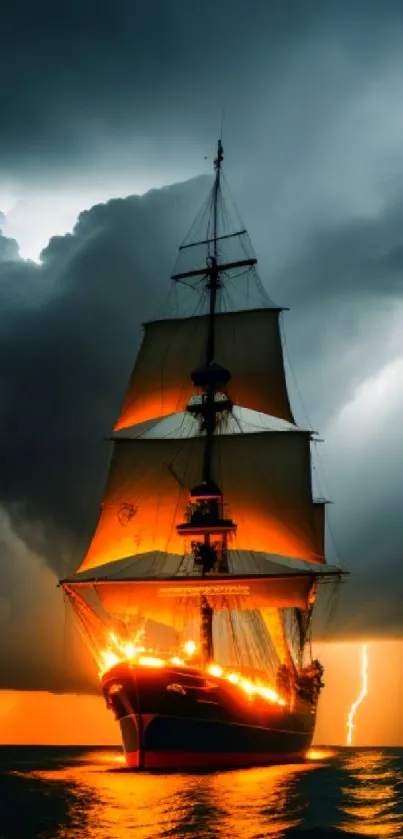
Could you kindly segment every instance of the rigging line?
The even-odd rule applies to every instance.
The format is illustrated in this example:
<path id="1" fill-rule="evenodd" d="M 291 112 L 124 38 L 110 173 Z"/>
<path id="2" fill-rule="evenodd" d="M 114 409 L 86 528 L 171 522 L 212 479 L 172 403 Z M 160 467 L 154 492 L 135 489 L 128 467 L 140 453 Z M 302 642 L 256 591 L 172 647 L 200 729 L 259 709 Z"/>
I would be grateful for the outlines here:
<path id="1" fill-rule="evenodd" d="M 180 311 L 179 288 L 177 284 L 173 281 L 170 282 L 169 300 L 168 300 L 170 307 L 168 313 L 169 316 L 179 315 Z"/>
<path id="2" fill-rule="evenodd" d="M 172 290 L 172 286 L 169 282 L 167 291 L 165 295 L 156 307 L 153 314 L 151 315 L 150 320 L 157 320 L 162 319 L 170 307 L 170 299 Z"/>
<path id="3" fill-rule="evenodd" d="M 268 303 L 270 307 L 274 307 L 274 303 L 268 292 L 263 284 L 256 266 L 255 264 L 252 268 L 253 269 L 251 273 L 253 277 L 256 284 L 257 289 L 265 303 Z"/>
<path id="4" fill-rule="evenodd" d="M 324 622 L 324 626 L 320 636 L 320 640 L 318 643 L 318 653 L 323 649 L 319 645 L 327 644 L 331 629 L 331 624 L 333 623 L 339 603 L 341 591 L 341 586 L 340 581 L 333 581 L 327 584 L 326 592 L 323 585 L 320 586 L 319 593 L 321 599 L 318 604 L 319 608 L 318 613 L 314 615 L 313 628 L 315 632 L 315 624 L 319 623 L 319 625 Z"/>
<path id="5" fill-rule="evenodd" d="M 231 202 L 233 210 L 238 218 L 237 224 L 239 223 L 242 229 L 245 229 L 245 234 L 241 237 L 239 237 L 240 246 L 246 256 L 250 256 L 251 253 L 255 254 L 254 248 L 248 232 L 233 198 L 224 174 L 222 176 L 225 189 Z M 270 300 L 261 282 L 256 266 L 254 266 L 255 276 L 259 289 L 264 296 L 264 298 Z M 225 211 L 226 217 L 228 217 L 232 226 L 236 227 L 229 213 L 228 207 L 225 205 Z M 247 245 L 245 244 L 244 237 L 247 241 Z"/>
<path id="6" fill-rule="evenodd" d="M 222 299 L 223 307 L 224 311 L 228 311 L 227 304 L 227 300 L 231 306 L 231 302 L 228 287 L 225 283 L 222 288 L 221 290 L 222 294 Z"/>
<path id="7" fill-rule="evenodd" d="M 259 275 L 256 271 L 256 266 L 254 265 L 248 267 L 234 276 L 226 273 L 226 282 L 234 282 L 234 281 L 245 276 L 247 277 L 247 290 L 245 296 L 248 301 L 256 301 L 259 306 L 265 305 L 271 308 L 276 308 L 272 300 L 266 291 L 260 279 Z M 254 294 L 250 291 L 251 280 L 253 281 L 256 287 L 256 293 Z"/>
<path id="8" fill-rule="evenodd" d="M 210 219 L 211 213 L 212 197 L 213 191 L 213 187 L 210 187 L 207 195 L 202 205 L 191 223 L 190 227 L 184 238 L 181 243 L 180 247 L 187 243 L 187 241 L 191 238 L 194 231 L 202 227 L 205 217 L 208 213 L 208 219 Z"/>
<path id="9" fill-rule="evenodd" d="M 179 284 L 183 285 L 184 286 L 191 291 L 193 291 L 197 293 L 200 293 L 196 283 L 187 282 L 186 280 L 182 279 L 171 280 L 175 283 L 175 287 Z M 204 276 L 201 280 L 205 280 Z M 207 270 L 206 273 L 207 275 Z"/>
<path id="10" fill-rule="evenodd" d="M 333 623 L 338 608 L 341 595 L 341 581 L 333 581 L 335 582 L 330 584 L 330 595 L 328 596 L 329 602 L 326 617 L 325 615 L 326 627 L 324 633 L 324 638 L 328 639 L 330 632 L 331 628 L 331 624 Z"/>
<path id="11" fill-rule="evenodd" d="M 249 266 L 237 274 L 235 275 L 231 275 L 227 272 L 226 272 L 222 275 L 225 277 L 226 282 L 232 282 L 243 276 L 251 274 L 255 266 Z"/>
<path id="12" fill-rule="evenodd" d="M 257 625 L 259 622 L 256 614 L 256 610 L 253 609 L 248 612 L 247 618 L 249 625 L 249 634 L 251 646 L 254 651 L 254 657 L 255 661 L 258 665 L 258 669 L 262 669 L 267 671 L 267 661 L 265 653 L 262 656 L 262 648 L 261 650 L 262 639 L 258 634 L 263 633 L 261 625 L 260 628 L 260 633 L 257 630 Z M 266 644 L 270 637 L 266 629 Z"/>
<path id="13" fill-rule="evenodd" d="M 240 223 L 240 229 L 246 229 L 246 226 L 243 221 L 241 215 L 239 211 L 236 203 L 232 195 L 232 193 L 225 175 L 222 171 L 222 183 L 224 187 L 227 194 L 229 200 L 225 204 L 231 204 L 231 208 L 237 217 L 238 223 Z M 229 216 L 230 211 L 228 206 L 226 206 L 226 210 Z"/>
<path id="14" fill-rule="evenodd" d="M 250 615 L 250 619 L 252 627 L 252 632 L 258 655 L 256 656 L 266 672 L 271 673 L 275 667 L 277 657 L 274 648 L 272 638 L 267 626 L 262 617 L 260 610 L 254 609 Z"/>

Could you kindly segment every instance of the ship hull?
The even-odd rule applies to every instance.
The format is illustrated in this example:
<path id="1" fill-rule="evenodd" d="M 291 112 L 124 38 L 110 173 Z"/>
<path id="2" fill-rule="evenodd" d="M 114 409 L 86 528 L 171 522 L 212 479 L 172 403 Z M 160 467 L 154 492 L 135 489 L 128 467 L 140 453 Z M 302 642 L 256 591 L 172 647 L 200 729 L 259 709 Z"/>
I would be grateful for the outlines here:
<path id="1" fill-rule="evenodd" d="M 196 670 L 183 671 L 166 668 L 157 672 L 142 668 L 119 665 L 103 676 L 103 689 L 109 708 L 113 711 L 120 726 L 127 767 L 148 770 L 158 769 L 169 770 L 240 767 L 294 762 L 303 759 L 311 744 L 315 722 L 315 709 L 310 702 L 297 701 L 292 710 L 257 698 L 250 699 L 236 686 L 217 681 Z"/>

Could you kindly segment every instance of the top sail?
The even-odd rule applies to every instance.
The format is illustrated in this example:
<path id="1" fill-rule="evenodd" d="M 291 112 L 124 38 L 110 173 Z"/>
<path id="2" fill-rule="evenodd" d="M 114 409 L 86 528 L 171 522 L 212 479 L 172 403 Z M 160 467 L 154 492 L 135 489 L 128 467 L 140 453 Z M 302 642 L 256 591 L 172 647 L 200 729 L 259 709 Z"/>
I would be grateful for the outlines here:
<path id="1" fill-rule="evenodd" d="M 120 430 L 145 421 L 181 411 L 185 411 L 191 398 L 195 393 L 191 378 L 192 371 L 201 365 L 208 332 L 209 320 L 208 314 L 189 318 L 156 321 L 146 324 L 144 337 L 129 385 L 125 401 L 114 430 Z M 216 357 L 220 364 L 231 372 L 231 378 L 223 389 L 233 404 L 265 413 L 290 422 L 294 422 L 288 396 L 284 369 L 279 320 L 281 309 L 275 308 L 258 309 L 217 313 L 215 317 L 215 329 Z"/>

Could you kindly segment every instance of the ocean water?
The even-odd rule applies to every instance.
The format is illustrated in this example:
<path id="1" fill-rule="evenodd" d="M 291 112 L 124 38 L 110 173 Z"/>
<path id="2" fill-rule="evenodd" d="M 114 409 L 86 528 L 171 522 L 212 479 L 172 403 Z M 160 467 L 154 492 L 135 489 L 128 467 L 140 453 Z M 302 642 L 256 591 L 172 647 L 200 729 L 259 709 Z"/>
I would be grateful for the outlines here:
<path id="1" fill-rule="evenodd" d="M 253 839 L 293 837 L 317 839 L 340 839 L 347 837 L 384 837 L 403 839 L 403 749 L 313 749 L 308 761 L 298 765 L 188 774 L 163 774 L 131 773 L 123 770 L 121 752 L 107 749 L 20 747 L 0 747 L 0 839 L 149 839 L 196 837 L 200 839 Z"/>

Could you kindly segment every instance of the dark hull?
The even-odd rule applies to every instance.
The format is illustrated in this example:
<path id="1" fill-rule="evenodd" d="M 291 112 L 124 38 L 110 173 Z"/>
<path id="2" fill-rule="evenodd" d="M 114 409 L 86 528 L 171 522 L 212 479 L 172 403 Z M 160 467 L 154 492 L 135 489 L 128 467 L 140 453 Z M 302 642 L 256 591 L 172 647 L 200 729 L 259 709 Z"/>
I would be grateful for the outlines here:
<path id="1" fill-rule="evenodd" d="M 148 769 L 173 769 L 238 767 L 293 762 L 303 758 L 311 744 L 315 722 L 315 709 L 309 701 L 298 700 L 292 710 L 271 703 L 259 697 L 249 698 L 236 686 L 222 680 L 207 676 L 200 671 L 167 667 L 159 669 L 118 665 L 103 676 L 102 686 L 108 704 L 120 725 L 127 765 L 133 768 Z"/>

